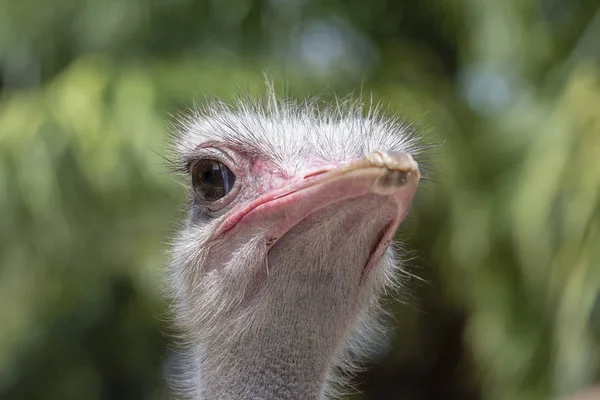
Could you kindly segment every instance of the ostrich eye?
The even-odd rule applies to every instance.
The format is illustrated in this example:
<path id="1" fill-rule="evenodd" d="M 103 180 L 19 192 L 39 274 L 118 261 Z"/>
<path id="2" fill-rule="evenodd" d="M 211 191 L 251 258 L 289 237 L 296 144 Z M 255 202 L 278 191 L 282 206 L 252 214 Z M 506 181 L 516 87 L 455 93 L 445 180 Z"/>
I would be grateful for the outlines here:
<path id="1" fill-rule="evenodd" d="M 196 193 L 202 200 L 209 201 L 216 201 L 228 194 L 231 190 L 235 182 L 236 177 L 226 165 L 216 160 L 202 159 L 193 164 L 190 169 L 192 177 L 192 185 Z"/>

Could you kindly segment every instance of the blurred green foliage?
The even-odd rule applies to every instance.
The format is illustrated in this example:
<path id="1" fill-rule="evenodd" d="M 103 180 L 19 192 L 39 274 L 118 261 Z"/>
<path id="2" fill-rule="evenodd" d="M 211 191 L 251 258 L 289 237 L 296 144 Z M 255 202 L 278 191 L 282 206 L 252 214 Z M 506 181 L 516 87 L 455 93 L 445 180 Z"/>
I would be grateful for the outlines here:
<path id="1" fill-rule="evenodd" d="M 292 95 L 364 92 L 391 104 L 391 109 L 420 124 L 430 139 L 445 144 L 431 155 L 432 179 L 426 182 L 400 235 L 417 254 L 410 272 L 423 279 L 407 283 L 407 302 L 394 302 L 394 341 L 358 380 L 364 399 L 547 399 L 570 393 L 600 380 L 600 3 L 592 0 L 423 1 L 295 0 L 78 0 L 2 0 L 0 8 L 0 399 L 163 399 L 168 393 L 164 379 L 169 367 L 169 331 L 160 284 L 167 240 L 183 212 L 183 194 L 164 159 L 171 116 L 209 94 L 231 97 L 241 88 L 256 93 L 264 90 L 262 71 L 266 69 L 276 81 L 284 82 Z"/>

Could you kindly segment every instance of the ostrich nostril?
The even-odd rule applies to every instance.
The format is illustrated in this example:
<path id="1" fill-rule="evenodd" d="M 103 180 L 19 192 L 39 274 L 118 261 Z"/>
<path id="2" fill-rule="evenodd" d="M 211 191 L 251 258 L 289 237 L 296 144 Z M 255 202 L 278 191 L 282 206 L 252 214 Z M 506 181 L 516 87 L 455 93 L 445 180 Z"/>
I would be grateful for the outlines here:
<path id="1" fill-rule="evenodd" d="M 405 184 L 410 176 L 411 176 L 411 171 L 393 171 L 393 175 L 395 179 L 394 185 L 401 186 Z"/>
<path id="2" fill-rule="evenodd" d="M 388 188 L 399 187 L 405 185 L 411 175 L 411 171 L 389 170 L 378 179 L 377 183 L 379 187 L 384 188 Z"/>

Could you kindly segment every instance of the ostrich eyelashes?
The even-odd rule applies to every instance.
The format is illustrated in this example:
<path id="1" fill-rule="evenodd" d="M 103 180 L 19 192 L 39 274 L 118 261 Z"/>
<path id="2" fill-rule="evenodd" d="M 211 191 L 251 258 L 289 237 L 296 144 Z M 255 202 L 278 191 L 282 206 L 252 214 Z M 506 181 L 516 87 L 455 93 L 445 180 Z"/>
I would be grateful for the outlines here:
<path id="1" fill-rule="evenodd" d="M 216 160 L 208 159 L 201 159 L 194 163 L 190 168 L 192 179 L 192 185 L 195 192 L 201 200 L 208 201 L 215 201 L 220 199 L 227 195 L 233 187 L 236 177 L 226 165 Z"/>

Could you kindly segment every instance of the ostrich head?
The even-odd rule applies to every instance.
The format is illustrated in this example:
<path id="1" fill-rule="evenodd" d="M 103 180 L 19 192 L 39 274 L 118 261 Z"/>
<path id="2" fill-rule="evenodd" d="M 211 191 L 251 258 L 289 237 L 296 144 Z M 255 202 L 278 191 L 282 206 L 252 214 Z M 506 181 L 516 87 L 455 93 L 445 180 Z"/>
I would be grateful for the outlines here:
<path id="1" fill-rule="evenodd" d="M 173 243 L 170 281 L 175 301 L 174 315 L 184 334 L 190 368 L 185 377 L 192 398 L 207 399 L 324 399 L 340 365 L 346 362 L 350 347 L 364 336 L 377 312 L 381 293 L 392 284 L 399 261 L 390 243 L 408 212 L 420 177 L 418 166 L 412 157 L 418 150 L 416 137 L 405 125 L 355 104 L 324 109 L 315 102 L 295 103 L 277 100 L 272 93 L 266 101 L 240 101 L 233 107 L 216 101 L 182 120 L 174 144 L 179 164 L 189 183 L 190 200 L 188 217 Z"/>

